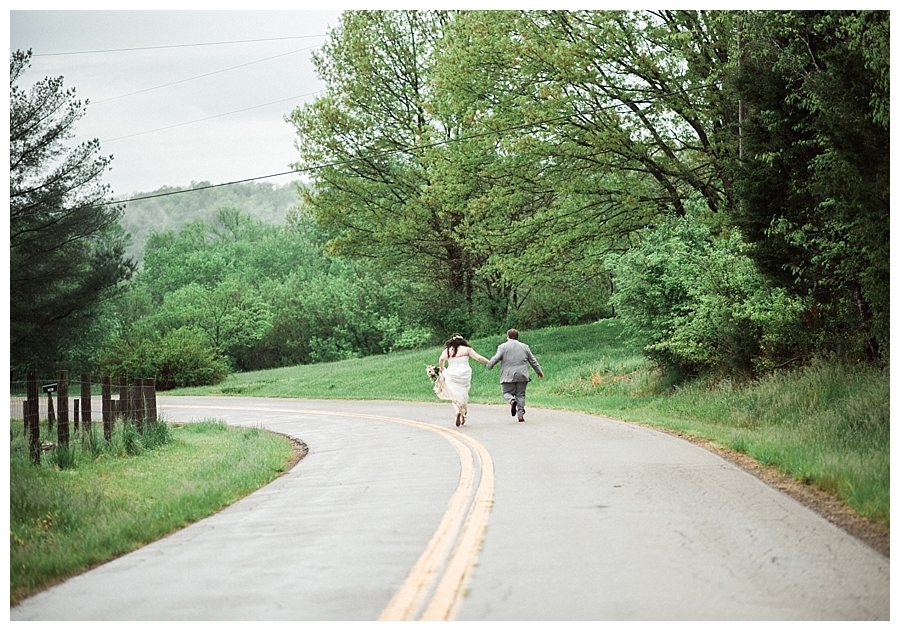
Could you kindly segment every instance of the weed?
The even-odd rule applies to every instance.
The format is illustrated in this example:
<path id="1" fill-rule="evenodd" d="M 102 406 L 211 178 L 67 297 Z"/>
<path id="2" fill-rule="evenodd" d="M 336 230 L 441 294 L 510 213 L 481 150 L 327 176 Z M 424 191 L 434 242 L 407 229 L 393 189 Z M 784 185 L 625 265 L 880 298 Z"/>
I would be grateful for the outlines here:
<path id="1" fill-rule="evenodd" d="M 52 464 L 61 470 L 74 469 L 77 463 L 76 452 L 76 448 L 70 445 L 57 444 L 50 453 L 50 459 Z"/>

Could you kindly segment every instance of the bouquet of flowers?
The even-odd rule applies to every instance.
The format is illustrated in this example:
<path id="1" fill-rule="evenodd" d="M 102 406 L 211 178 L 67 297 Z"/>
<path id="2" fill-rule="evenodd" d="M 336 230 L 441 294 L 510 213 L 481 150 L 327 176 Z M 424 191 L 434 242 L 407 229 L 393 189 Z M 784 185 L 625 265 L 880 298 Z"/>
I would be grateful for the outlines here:
<path id="1" fill-rule="evenodd" d="M 426 372 L 428 376 L 432 381 L 436 381 L 440 374 L 440 370 L 436 366 L 432 365 L 428 365 L 426 368 Z"/>

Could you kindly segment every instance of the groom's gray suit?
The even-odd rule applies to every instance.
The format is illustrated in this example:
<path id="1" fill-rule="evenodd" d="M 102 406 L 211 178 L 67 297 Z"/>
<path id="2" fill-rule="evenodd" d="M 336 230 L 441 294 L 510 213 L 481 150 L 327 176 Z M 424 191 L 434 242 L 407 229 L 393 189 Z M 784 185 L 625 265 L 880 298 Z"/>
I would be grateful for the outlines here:
<path id="1" fill-rule="evenodd" d="M 509 339 L 504 343 L 499 345 L 495 354 L 487 363 L 487 368 L 492 369 L 499 361 L 501 365 L 501 373 L 500 378 L 502 393 L 505 400 L 512 405 L 515 401 L 518 420 L 524 420 L 525 406 L 525 394 L 527 383 L 531 380 L 528 366 L 530 365 L 539 376 L 543 378 L 543 373 L 539 364 L 529 347 L 515 339 Z"/>

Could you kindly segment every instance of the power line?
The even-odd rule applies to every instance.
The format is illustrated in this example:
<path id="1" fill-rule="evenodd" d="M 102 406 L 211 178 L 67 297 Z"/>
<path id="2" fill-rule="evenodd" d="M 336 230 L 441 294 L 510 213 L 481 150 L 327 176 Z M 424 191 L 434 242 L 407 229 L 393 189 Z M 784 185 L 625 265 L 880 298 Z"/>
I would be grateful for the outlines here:
<path id="1" fill-rule="evenodd" d="M 326 168 L 340 166 L 375 158 L 380 158 L 401 153 L 406 153 L 479 138 L 537 126 L 568 119 L 574 116 L 594 113 L 623 106 L 617 104 L 584 111 L 578 111 L 558 117 L 531 122 L 446 140 L 439 141 L 413 147 L 401 147 L 396 149 L 318 165 L 314 165 L 310 167 L 223 183 L 182 190 L 137 197 L 123 200 L 104 202 L 96 205 L 101 206 L 126 203 L 215 188 L 293 174 L 307 173 Z"/>
<path id="2" fill-rule="evenodd" d="M 404 153 L 409 153 L 435 147 L 529 128 L 570 119 L 576 116 L 582 116 L 622 107 L 651 104 L 658 99 L 680 93 L 707 89 L 721 82 L 716 81 L 712 83 L 676 91 L 659 96 L 655 99 L 620 103 L 583 110 L 578 110 L 556 117 L 534 121 L 445 140 L 430 143 L 413 147 L 406 146 L 391 150 L 369 154 L 353 158 L 272 174 L 195 188 L 143 196 L 122 200 L 118 200 L 99 203 L 96 205 L 101 206 L 126 203 L 215 188 L 293 174 L 308 173 L 319 170 Z"/>
<path id="3" fill-rule="evenodd" d="M 244 67 L 301 52 L 315 48 L 315 46 L 312 46 L 292 51 L 227 68 L 196 76 L 129 93 L 96 101 L 92 101 L 91 104 L 95 105 L 130 96 L 183 83 L 202 78 Z"/>
<path id="4" fill-rule="evenodd" d="M 285 172 L 249 178 L 218 184 L 214 184 L 187 189 L 132 198 L 124 200 L 119 200 L 104 202 L 96 204 L 98 206 L 103 206 L 126 203 L 134 201 L 138 201 L 204 190 L 238 184 L 303 172 L 305 170 L 292 170 Z"/>
<path id="5" fill-rule="evenodd" d="M 317 94 L 319 91 L 275 101 L 232 111 L 203 118 L 140 132 L 118 137 L 103 140 L 100 144 L 103 144 L 111 142 L 166 130 L 209 120 L 264 107 L 288 101 L 293 101 Z"/>
<path id="6" fill-rule="evenodd" d="M 285 37 L 227 41 L 184 44 L 152 46 L 142 47 L 109 49 L 82 51 L 59 52 L 49 53 L 32 53 L 33 57 L 53 56 L 76 55 L 105 53 L 138 51 L 190 47 L 210 46 L 232 44 L 303 39 L 321 37 L 325 37 L 325 35 L 304 35 L 300 36 L 291 36 Z"/>

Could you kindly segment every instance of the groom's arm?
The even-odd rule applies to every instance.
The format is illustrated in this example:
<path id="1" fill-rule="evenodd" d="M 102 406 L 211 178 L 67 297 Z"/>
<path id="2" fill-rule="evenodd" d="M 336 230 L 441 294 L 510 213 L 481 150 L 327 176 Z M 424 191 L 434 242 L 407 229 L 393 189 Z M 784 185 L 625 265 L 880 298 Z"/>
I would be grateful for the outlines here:
<path id="1" fill-rule="evenodd" d="M 540 378 L 543 380 L 544 374 L 536 358 L 530 350 L 531 349 L 526 346 L 527 360 L 532 367 Z"/>

